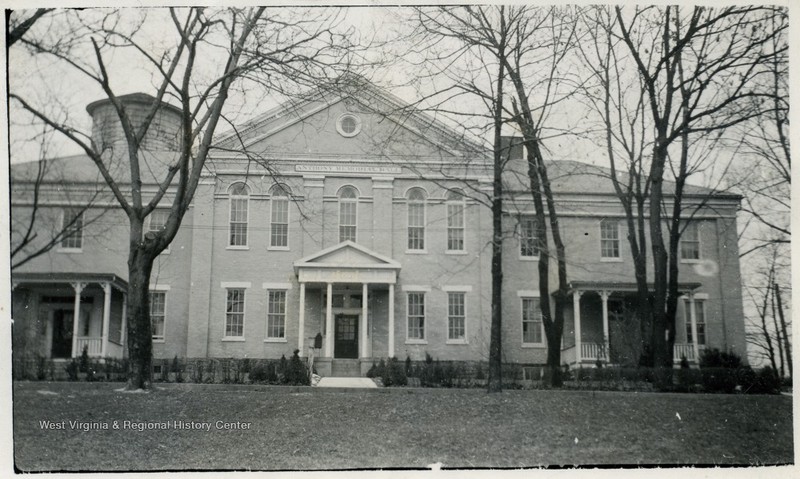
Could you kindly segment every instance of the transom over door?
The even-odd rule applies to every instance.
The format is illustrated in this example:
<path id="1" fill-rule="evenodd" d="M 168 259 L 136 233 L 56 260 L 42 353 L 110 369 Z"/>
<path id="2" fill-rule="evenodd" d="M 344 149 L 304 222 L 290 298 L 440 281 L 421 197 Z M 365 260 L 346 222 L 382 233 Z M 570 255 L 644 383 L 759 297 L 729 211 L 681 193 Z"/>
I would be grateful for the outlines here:
<path id="1" fill-rule="evenodd" d="M 337 358 L 358 358 L 358 315 L 338 314 L 335 317 L 334 356 Z"/>

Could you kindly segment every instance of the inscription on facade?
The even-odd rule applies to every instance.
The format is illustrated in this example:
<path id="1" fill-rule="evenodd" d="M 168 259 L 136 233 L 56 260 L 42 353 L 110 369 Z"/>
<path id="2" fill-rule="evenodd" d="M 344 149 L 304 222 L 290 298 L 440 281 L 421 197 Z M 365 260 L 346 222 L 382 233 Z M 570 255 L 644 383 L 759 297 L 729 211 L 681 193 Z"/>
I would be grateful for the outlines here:
<path id="1" fill-rule="evenodd" d="M 342 165 L 295 165 L 295 170 L 299 172 L 308 172 L 323 173 L 327 172 L 332 173 L 354 173 L 377 174 L 399 174 L 403 171 L 400 167 L 380 166 L 364 166 Z"/>

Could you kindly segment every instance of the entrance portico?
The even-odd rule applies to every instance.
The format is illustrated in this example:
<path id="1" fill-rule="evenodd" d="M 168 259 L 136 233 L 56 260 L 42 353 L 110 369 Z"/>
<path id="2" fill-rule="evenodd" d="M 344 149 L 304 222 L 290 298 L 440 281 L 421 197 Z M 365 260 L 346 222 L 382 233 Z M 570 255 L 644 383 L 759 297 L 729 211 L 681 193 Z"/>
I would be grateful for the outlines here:
<path id="1" fill-rule="evenodd" d="M 374 319 L 386 324 L 387 356 L 392 357 L 395 351 L 394 296 L 400 264 L 392 259 L 381 255 L 351 241 L 346 241 L 297 261 L 293 264 L 300 284 L 298 324 L 298 347 L 301 355 L 306 355 L 317 331 L 306 331 L 306 303 L 310 289 L 319 289 L 322 293 L 324 308 L 324 321 L 320 332 L 323 336 L 323 346 L 319 356 L 325 362 L 335 358 L 370 359 L 374 356 L 369 336 L 371 312 L 375 316 L 377 312 L 370 309 L 371 300 L 376 293 L 388 288 L 386 316 Z"/>

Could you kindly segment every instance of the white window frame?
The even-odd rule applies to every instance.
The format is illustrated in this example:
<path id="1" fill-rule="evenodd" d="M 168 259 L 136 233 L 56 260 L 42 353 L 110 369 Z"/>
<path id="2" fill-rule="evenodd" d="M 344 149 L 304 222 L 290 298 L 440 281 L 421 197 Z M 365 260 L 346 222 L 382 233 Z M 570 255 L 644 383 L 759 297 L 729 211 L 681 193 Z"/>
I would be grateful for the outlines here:
<path id="1" fill-rule="evenodd" d="M 85 209 L 77 208 L 62 208 L 60 218 L 61 231 L 66 233 L 65 222 L 67 219 L 67 213 L 76 210 L 81 209 L 80 214 L 74 217 L 80 216 L 80 228 L 76 229 L 79 234 L 79 238 L 80 246 L 64 246 L 64 242 L 72 238 L 72 233 L 68 235 L 64 234 L 59 242 L 59 246 L 58 251 L 65 253 L 81 253 L 83 249 L 85 224 Z M 69 228 L 71 229 L 75 227 L 76 223 L 75 223 Z"/>
<path id="2" fill-rule="evenodd" d="M 541 313 L 541 305 L 539 295 L 527 294 L 520 294 L 520 322 L 521 344 L 523 348 L 546 347 L 546 338 L 543 319 Z M 525 342 L 525 322 L 536 324 L 537 322 L 540 324 L 541 338 L 541 342 Z M 535 312 L 538 316 L 539 320 L 531 319 L 526 320 L 525 313 L 525 305 L 526 301 L 534 301 L 533 305 Z"/>
<path id="3" fill-rule="evenodd" d="M 706 346 L 707 342 L 707 334 L 706 330 L 707 324 L 707 310 L 706 306 L 708 297 L 705 293 L 694 295 L 695 311 L 697 313 L 696 325 L 698 333 L 698 339 L 702 337 L 702 342 L 698 340 L 698 346 L 701 347 Z M 684 316 L 685 320 L 685 327 L 687 343 L 689 344 L 693 344 L 691 332 L 691 300 L 685 296 L 684 298 L 684 308 L 685 312 Z M 701 336 L 701 323 L 703 331 Z M 699 319 L 702 318 L 702 323 Z"/>
<path id="4" fill-rule="evenodd" d="M 406 253 L 413 254 L 427 254 L 427 237 L 426 239 L 427 230 L 426 226 L 427 222 L 427 195 L 424 189 L 417 187 L 413 187 L 408 190 L 406 195 L 407 201 L 406 215 L 407 223 Z M 411 232 L 412 228 L 421 229 L 421 234 L 422 248 L 411 248 Z M 411 213 L 413 207 L 421 207 L 422 211 L 422 224 L 412 226 Z M 418 192 L 422 195 L 422 199 L 412 199 L 411 197 L 414 192 Z"/>
<path id="5" fill-rule="evenodd" d="M 468 344 L 468 329 L 467 325 L 468 311 L 467 291 L 455 289 L 445 290 L 447 297 L 447 305 L 446 344 Z M 458 318 L 460 317 L 463 322 L 463 337 L 457 338 L 451 337 L 451 322 L 454 318 Z M 462 315 L 452 315 L 451 305 L 451 299 L 455 295 L 460 295 L 462 303 Z"/>
<path id="6" fill-rule="evenodd" d="M 290 196 L 291 194 L 289 188 L 283 185 L 276 185 L 271 189 L 270 206 L 270 222 L 269 243 L 268 250 L 288 251 L 290 248 L 289 238 L 290 212 Z M 273 245 L 274 229 L 276 225 L 285 225 L 286 231 L 286 245 Z M 276 202 L 285 203 L 286 211 L 286 223 L 279 223 L 275 222 L 275 208 Z M 275 194 L 280 192 L 284 194 Z"/>
<path id="7" fill-rule="evenodd" d="M 170 213 L 169 209 L 160 208 L 156 208 L 148 215 L 147 220 L 147 232 L 156 232 L 163 231 L 163 229 L 154 229 L 152 221 L 153 219 L 153 215 L 157 213 L 166 213 L 168 218 Z M 170 254 L 170 245 L 169 243 L 161 254 Z M 166 226 L 166 220 L 165 218 L 164 229 Z"/>
<path id="8" fill-rule="evenodd" d="M 168 292 L 170 289 L 169 285 L 151 285 L 149 291 L 150 297 L 148 301 L 150 305 L 149 310 L 151 321 L 151 328 L 152 326 L 152 319 L 153 315 L 152 306 L 152 296 L 154 293 L 163 294 L 164 298 L 164 302 L 162 317 L 163 315 L 162 324 L 162 333 L 161 338 L 154 334 L 152 334 L 152 341 L 155 343 L 164 343 L 166 336 L 166 323 L 168 307 Z"/>
<path id="9" fill-rule="evenodd" d="M 267 296 L 266 301 L 267 310 L 266 313 L 266 326 L 264 342 L 287 342 L 288 308 L 288 288 L 267 288 L 266 291 Z M 272 316 L 282 316 L 283 326 L 283 336 L 270 336 L 270 321 Z M 283 313 L 275 313 L 271 312 L 271 296 L 277 293 L 281 293 L 283 296 Z"/>
<path id="10" fill-rule="evenodd" d="M 229 210 L 228 233 L 228 244 L 227 249 L 236 250 L 245 250 L 249 249 L 249 211 L 250 189 L 245 182 L 236 182 L 229 188 Z M 231 244 L 232 239 L 232 233 L 234 224 L 245 224 L 244 239 L 244 244 Z M 233 217 L 234 201 L 241 201 L 244 200 L 246 217 L 244 221 L 233 221 Z M 246 195 L 234 194 L 230 193 L 236 185 L 243 185 L 247 193 Z"/>
<path id="11" fill-rule="evenodd" d="M 360 197 L 360 193 L 358 189 L 351 185 L 344 185 L 339 190 L 337 195 L 338 199 L 337 210 L 338 208 L 338 238 L 340 243 L 348 240 L 353 242 L 357 242 L 358 234 L 358 202 Z M 354 224 L 342 224 L 342 209 L 345 204 L 352 204 L 354 209 Z M 353 228 L 354 233 L 352 239 L 343 239 L 342 229 L 343 227 L 348 228 Z M 355 194 L 355 198 L 343 198 L 342 196 L 347 189 L 351 189 Z"/>
<path id="12" fill-rule="evenodd" d="M 466 249 L 466 203 L 464 193 L 458 190 L 451 190 L 447 192 L 445 204 L 446 206 L 446 225 L 447 229 L 446 240 L 446 254 L 467 254 Z M 455 249 L 451 248 L 451 232 L 461 231 L 461 249 Z M 451 218 L 456 215 L 451 213 L 451 208 L 460 208 L 461 212 L 461 226 L 451 226 Z M 455 194 L 460 197 L 454 198 Z"/>
<path id="13" fill-rule="evenodd" d="M 702 260 L 701 247 L 700 222 L 696 221 L 689 221 L 686 227 L 682 233 L 679 242 L 679 249 L 680 261 L 683 263 L 695 263 Z M 684 258 L 684 245 L 687 243 L 691 243 L 696 248 L 697 258 Z M 696 239 L 687 239 L 687 233 L 690 231 L 694 231 L 696 235 Z"/>
<path id="14" fill-rule="evenodd" d="M 520 217 L 519 228 L 519 258 L 522 260 L 538 260 L 539 258 L 540 248 L 538 236 L 537 237 L 538 226 L 536 217 L 531 215 L 524 215 Z M 533 227 L 531 239 L 534 243 L 533 247 L 534 255 L 527 255 L 523 254 L 523 247 L 525 246 L 527 238 L 525 234 L 525 222 L 531 222 Z"/>
<path id="15" fill-rule="evenodd" d="M 221 285 L 224 291 L 223 303 L 224 311 L 223 334 L 222 341 L 245 341 L 246 311 L 247 290 L 250 288 L 251 284 L 248 282 L 223 282 Z M 228 292 L 232 290 L 242 290 L 243 294 L 242 305 L 242 312 L 228 313 Z M 228 326 L 228 314 L 241 314 L 242 318 L 242 336 L 227 336 Z"/>
<path id="16" fill-rule="evenodd" d="M 622 262 L 621 251 L 620 228 L 619 220 L 615 219 L 602 219 L 599 224 L 600 230 L 600 257 L 602 262 Z M 617 256 L 607 256 L 605 247 L 606 243 L 610 243 L 612 246 L 612 251 L 615 250 Z M 606 226 L 613 226 L 614 237 L 610 238 L 606 237 Z"/>
<path id="17" fill-rule="evenodd" d="M 420 289 L 416 290 L 410 290 L 406 291 L 406 344 L 427 344 L 426 325 L 427 311 L 426 304 L 427 292 L 423 290 Z M 409 335 L 411 328 L 411 323 L 410 322 L 412 318 L 410 305 L 412 295 L 421 295 L 422 315 L 421 315 L 422 320 L 421 331 L 421 337 L 412 337 Z M 416 314 L 412 316 L 415 318 L 421 317 Z"/>

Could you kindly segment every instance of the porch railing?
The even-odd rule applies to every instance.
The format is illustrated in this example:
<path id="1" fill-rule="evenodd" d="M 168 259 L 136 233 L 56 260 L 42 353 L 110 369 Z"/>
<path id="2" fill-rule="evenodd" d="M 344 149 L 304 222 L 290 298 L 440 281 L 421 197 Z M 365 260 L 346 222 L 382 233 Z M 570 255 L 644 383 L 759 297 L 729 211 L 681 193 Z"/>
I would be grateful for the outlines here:
<path id="1" fill-rule="evenodd" d="M 77 338 L 77 350 L 76 355 L 80 356 L 82 353 L 85 346 L 87 348 L 87 352 L 90 357 L 97 357 L 101 356 L 102 352 L 102 337 L 93 337 L 83 336 Z"/>
<path id="2" fill-rule="evenodd" d="M 585 360 L 607 360 L 607 352 L 604 344 L 600 343 L 586 342 L 581 342 L 581 358 Z"/>
<path id="3" fill-rule="evenodd" d="M 681 358 L 685 356 L 688 361 L 696 361 L 693 344 L 689 343 L 674 343 L 674 363 L 681 363 Z"/>
<path id="4" fill-rule="evenodd" d="M 599 359 L 602 361 L 608 361 L 608 351 L 603 343 L 589 342 L 581 342 L 581 361 L 595 361 Z M 674 360 L 676 364 L 680 363 L 682 357 L 686 357 L 689 362 L 696 362 L 697 358 L 695 357 L 694 348 L 691 343 L 676 343 L 674 346 Z M 569 363 L 574 362 L 574 346 L 562 349 L 562 357 Z"/>

